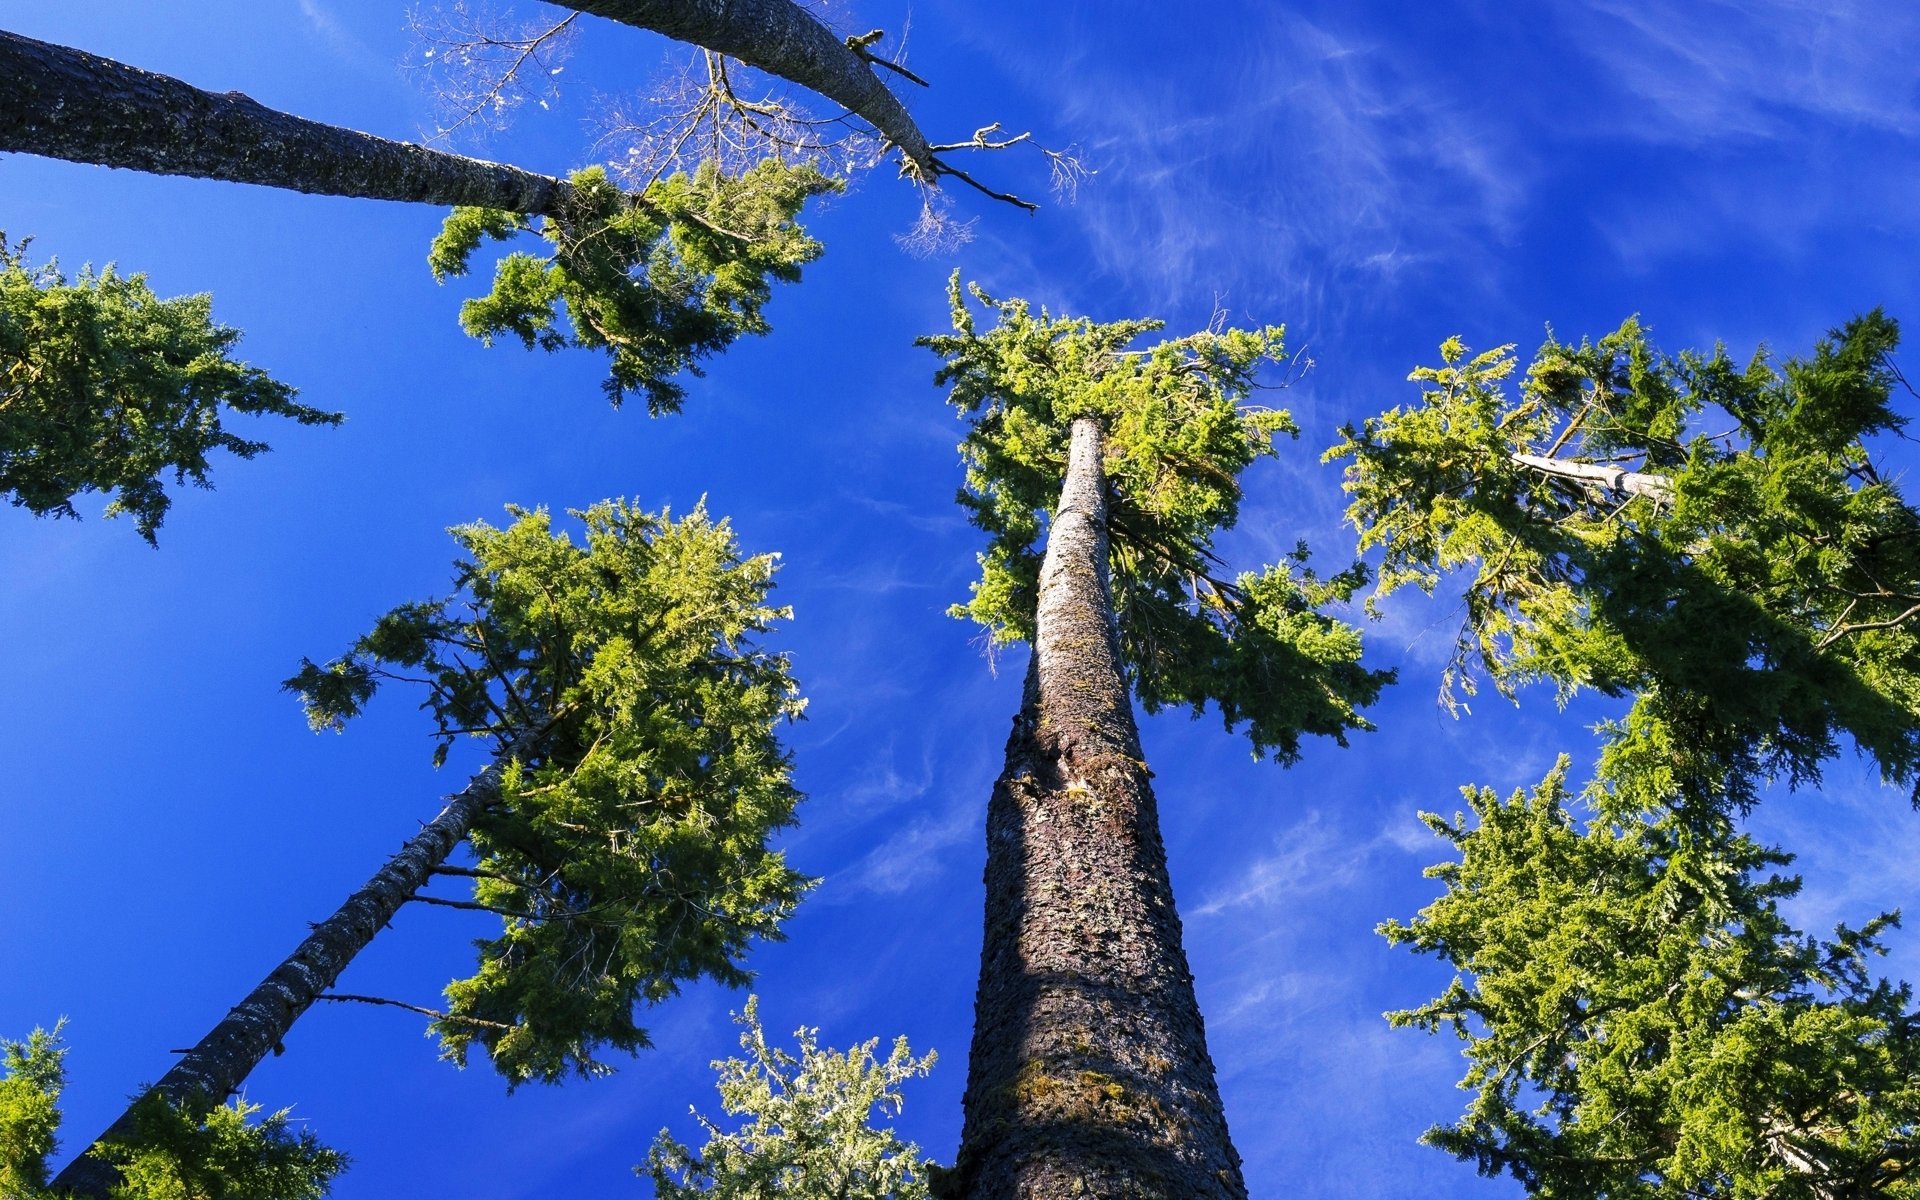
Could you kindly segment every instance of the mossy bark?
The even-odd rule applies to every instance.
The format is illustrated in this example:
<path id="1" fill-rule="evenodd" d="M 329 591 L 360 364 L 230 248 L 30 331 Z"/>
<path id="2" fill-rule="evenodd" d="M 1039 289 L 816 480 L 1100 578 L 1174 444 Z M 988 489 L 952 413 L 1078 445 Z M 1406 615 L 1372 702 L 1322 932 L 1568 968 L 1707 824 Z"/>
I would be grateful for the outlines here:
<path id="1" fill-rule="evenodd" d="M 0 31 L 0 149 L 140 171 L 268 185 L 306 193 L 489 208 L 527 214 L 557 215 L 573 192 L 565 181 L 511 167 L 387 139 L 278 112 L 238 92 L 217 93 L 87 53 Z"/>
<path id="2" fill-rule="evenodd" d="M 1040 577 L 1036 639 L 1023 699 L 989 808 L 986 924 L 961 1150 L 940 1191 L 967 1200 L 1057 1200 L 1075 1196 L 1245 1200 L 1239 1157 L 1231 1146 L 1181 938 L 1156 811 L 1123 670 L 1108 578 L 1108 536 L 1101 426 L 1084 417 L 1073 423 L 1069 465 Z"/>
<path id="3" fill-rule="evenodd" d="M 211 1107 L 224 1102 L 269 1053 L 277 1052 L 296 1020 L 332 985 L 356 955 L 364 949 L 467 836 L 478 816 L 500 799 L 501 763 L 531 743 L 525 738 L 476 776 L 365 884 L 352 895 L 210 1031 L 128 1107 L 97 1140 L 124 1140 L 132 1134 L 134 1107 L 156 1092 L 175 1104 Z M 90 1152 L 73 1159 L 54 1181 L 54 1190 L 104 1200 L 120 1181 L 119 1171 Z"/>

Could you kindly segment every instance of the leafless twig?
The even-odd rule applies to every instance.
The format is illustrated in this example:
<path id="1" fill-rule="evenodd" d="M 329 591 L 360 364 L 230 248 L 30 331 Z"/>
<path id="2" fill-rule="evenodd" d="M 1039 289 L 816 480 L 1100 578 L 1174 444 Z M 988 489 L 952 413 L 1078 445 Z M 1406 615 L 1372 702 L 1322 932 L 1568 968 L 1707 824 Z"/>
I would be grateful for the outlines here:
<path id="1" fill-rule="evenodd" d="M 557 79 L 569 54 L 577 11 L 555 20 L 516 22 L 508 10 L 496 10 L 485 0 L 455 0 L 448 8 L 410 10 L 407 21 L 418 51 L 408 64 L 432 77 L 432 92 L 440 111 L 435 132 L 428 141 L 444 140 L 459 132 L 472 141 L 505 127 L 517 109 L 530 100 L 545 109 L 558 94 Z"/>

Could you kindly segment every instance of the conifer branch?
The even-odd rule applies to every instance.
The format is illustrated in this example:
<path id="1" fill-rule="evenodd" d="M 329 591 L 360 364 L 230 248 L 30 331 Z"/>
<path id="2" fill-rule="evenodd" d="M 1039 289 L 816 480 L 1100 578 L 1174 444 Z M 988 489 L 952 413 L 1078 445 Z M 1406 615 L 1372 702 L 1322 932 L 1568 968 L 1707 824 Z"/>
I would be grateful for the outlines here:
<path id="1" fill-rule="evenodd" d="M 332 992 L 316 995 L 317 1000 L 361 1003 L 373 1005 L 397 1007 L 438 1021 L 506 1032 L 515 1031 L 515 1025 L 436 1010 L 388 998 Z"/>

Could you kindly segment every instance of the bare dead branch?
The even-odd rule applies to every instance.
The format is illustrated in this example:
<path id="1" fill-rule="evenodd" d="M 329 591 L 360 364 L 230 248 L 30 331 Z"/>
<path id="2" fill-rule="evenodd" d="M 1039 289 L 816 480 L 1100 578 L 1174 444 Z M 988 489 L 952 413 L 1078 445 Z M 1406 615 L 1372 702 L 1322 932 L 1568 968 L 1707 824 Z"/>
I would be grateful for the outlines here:
<path id="1" fill-rule="evenodd" d="M 931 87 L 926 80 L 908 69 L 898 61 L 890 60 L 873 53 L 870 47 L 885 36 L 884 29 L 874 29 L 863 35 L 850 36 L 845 39 L 846 45 L 865 62 L 891 71 L 922 87 Z"/>
<path id="2" fill-rule="evenodd" d="M 514 23 L 508 12 L 495 9 L 484 0 L 456 0 L 449 9 L 410 10 L 407 21 L 420 55 L 410 65 L 433 76 L 432 92 L 443 114 L 430 141 L 447 138 L 459 131 L 480 134 L 504 128 L 518 108 L 530 99 L 544 109 L 558 94 L 556 80 L 571 49 L 573 27 L 580 14 L 574 11 L 555 21 Z"/>
<path id="3" fill-rule="evenodd" d="M 327 1001 L 365 1003 L 365 1004 L 396 1007 L 443 1022 L 510 1032 L 517 1028 L 510 1024 L 473 1017 L 448 1013 L 388 998 L 332 992 L 319 994 L 315 999 Z"/>

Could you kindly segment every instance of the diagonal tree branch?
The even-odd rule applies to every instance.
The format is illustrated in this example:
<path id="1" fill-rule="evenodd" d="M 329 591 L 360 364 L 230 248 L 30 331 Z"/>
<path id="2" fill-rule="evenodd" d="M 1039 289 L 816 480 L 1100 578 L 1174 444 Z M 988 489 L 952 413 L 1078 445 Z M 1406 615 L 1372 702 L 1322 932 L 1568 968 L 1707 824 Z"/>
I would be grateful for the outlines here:
<path id="1" fill-rule="evenodd" d="M 909 113 L 872 68 L 871 35 L 843 40 L 792 0 L 555 0 L 563 6 L 649 30 L 726 55 L 815 91 L 869 122 L 903 154 L 905 173 L 930 184 L 947 171 Z"/>
<path id="2" fill-rule="evenodd" d="M 238 92 L 211 93 L 181 81 L 79 51 L 0 31 L 0 149 L 147 172 L 261 184 L 307 193 L 498 209 L 522 214 L 559 215 L 573 189 L 564 181 L 513 167 L 390 140 L 273 110 Z"/>
<path id="3" fill-rule="evenodd" d="M 368 881 L 323 922 L 241 1002 L 94 1141 L 123 1140 L 132 1130 L 132 1112 L 144 1095 L 158 1093 L 177 1104 L 220 1104 L 283 1039 L 300 1015 L 327 992 L 347 966 L 466 837 L 478 815 L 499 801 L 503 771 L 509 763 L 526 757 L 550 731 L 554 722 L 548 719 L 515 739 Z M 57 1189 L 104 1200 L 121 1181 L 118 1169 L 88 1151 L 69 1163 L 54 1182 Z"/>

